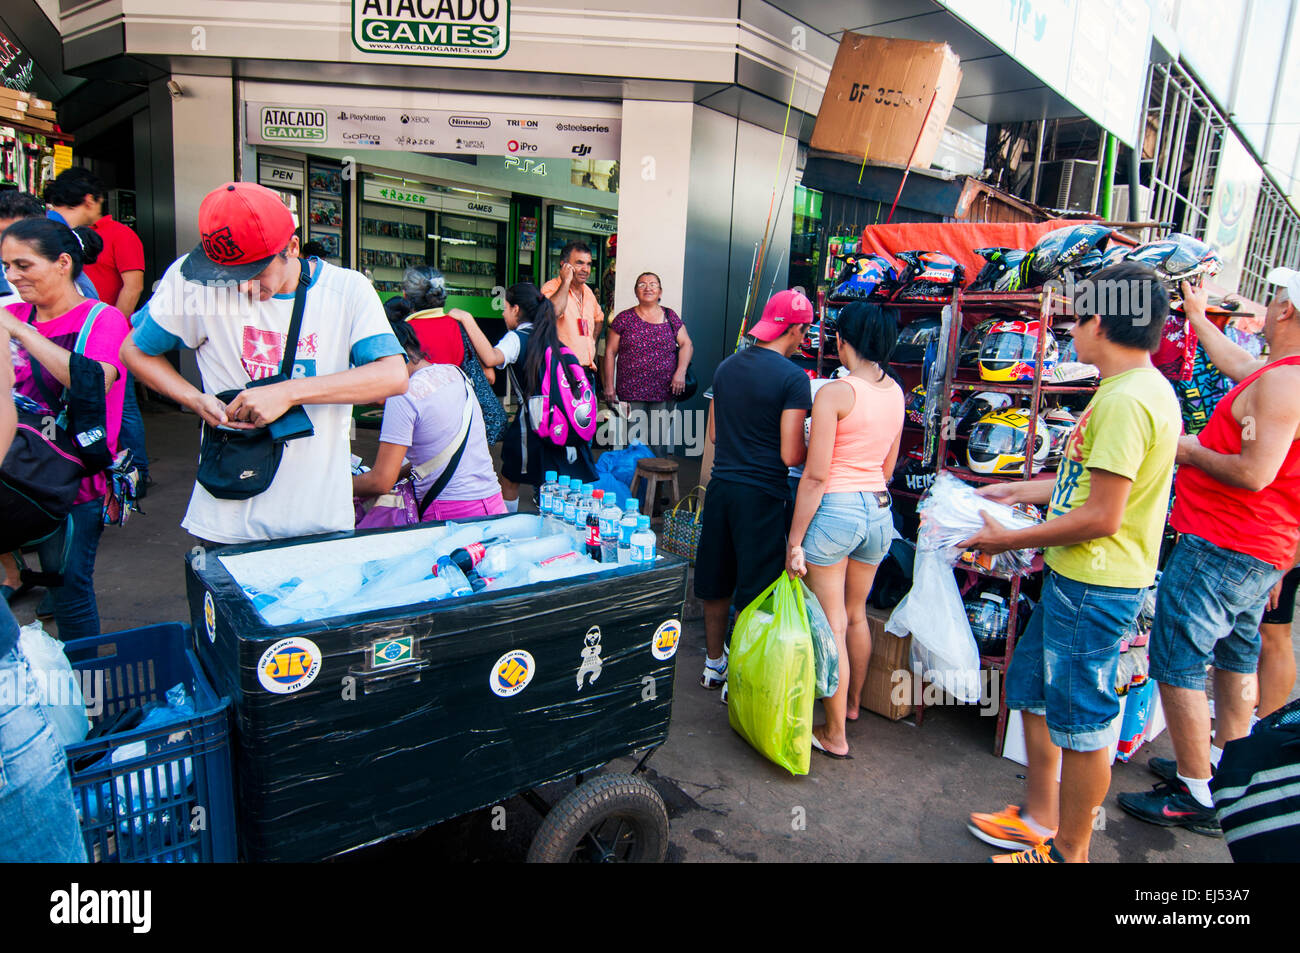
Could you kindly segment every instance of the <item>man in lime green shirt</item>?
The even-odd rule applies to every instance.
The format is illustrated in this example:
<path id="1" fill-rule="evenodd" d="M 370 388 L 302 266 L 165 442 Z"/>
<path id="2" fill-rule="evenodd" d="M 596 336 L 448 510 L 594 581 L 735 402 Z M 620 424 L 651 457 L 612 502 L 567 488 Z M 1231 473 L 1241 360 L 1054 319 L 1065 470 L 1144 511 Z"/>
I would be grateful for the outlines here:
<path id="1" fill-rule="evenodd" d="M 988 553 L 1025 548 L 1044 548 L 1047 566 L 1040 600 L 1016 648 L 1006 675 L 1006 705 L 1022 712 L 1029 763 L 1027 809 L 1012 805 L 998 813 L 971 815 L 969 830 L 985 842 L 1019 851 L 995 857 L 994 862 L 1086 862 L 1094 818 L 1110 786 L 1110 727 L 1120 710 L 1115 684 L 1122 636 L 1133 626 L 1155 577 L 1181 423 L 1180 407 L 1171 385 L 1151 364 L 1150 354 L 1158 348 L 1168 309 L 1168 296 L 1150 268 L 1128 261 L 1096 273 L 1076 294 L 1074 339 L 1080 360 L 1098 366 L 1103 380 L 1068 440 L 1056 478 L 991 485 L 980 492 L 1007 503 L 1050 504 L 1046 522 L 1011 532 L 985 516 L 985 528 L 961 545 Z"/>

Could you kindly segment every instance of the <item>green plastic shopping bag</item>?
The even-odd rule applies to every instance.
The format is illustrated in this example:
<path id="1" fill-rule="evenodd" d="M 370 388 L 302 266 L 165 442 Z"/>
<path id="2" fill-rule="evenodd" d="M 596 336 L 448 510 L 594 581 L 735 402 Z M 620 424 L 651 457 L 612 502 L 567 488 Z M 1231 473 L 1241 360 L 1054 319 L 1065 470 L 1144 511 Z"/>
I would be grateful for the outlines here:
<path id="1" fill-rule="evenodd" d="M 728 710 L 730 725 L 761 754 L 796 775 L 808 774 L 811 750 L 815 677 L 812 640 L 803 596 L 797 583 L 784 572 L 738 616 L 732 638 L 728 669 Z"/>

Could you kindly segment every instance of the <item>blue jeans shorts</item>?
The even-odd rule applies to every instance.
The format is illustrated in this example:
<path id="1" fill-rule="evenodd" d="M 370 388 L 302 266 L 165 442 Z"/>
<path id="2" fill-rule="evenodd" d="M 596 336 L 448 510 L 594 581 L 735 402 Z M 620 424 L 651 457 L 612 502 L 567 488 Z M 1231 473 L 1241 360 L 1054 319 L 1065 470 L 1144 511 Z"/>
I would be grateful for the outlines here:
<path id="1" fill-rule="evenodd" d="M 805 534 L 803 546 L 807 563 L 819 566 L 834 565 L 846 557 L 875 566 L 884 560 L 892 540 L 894 527 L 890 506 L 877 499 L 877 494 L 868 492 L 825 493 Z"/>
<path id="2" fill-rule="evenodd" d="M 1240 674 L 1255 674 L 1260 650 L 1259 624 L 1271 589 L 1283 575 L 1283 571 L 1253 556 L 1225 549 L 1197 536 L 1186 533 L 1179 539 L 1168 560 L 1159 583 L 1155 616 L 1149 644 L 1150 677 L 1162 685 L 1203 691 L 1206 683 L 1206 666 L 1212 661 L 1217 669 Z"/>
<path id="3" fill-rule="evenodd" d="M 1048 570 L 1045 576 L 1040 600 L 1015 648 L 1006 677 L 1006 707 L 1045 716 L 1052 744 L 1081 753 L 1106 748 L 1113 741 L 1111 724 L 1121 711 L 1115 685 L 1120 655 L 1120 639 L 1135 622 L 1146 597 L 1146 590 L 1100 586 L 1081 582 Z"/>
<path id="4" fill-rule="evenodd" d="M 86 855 L 71 789 L 65 755 L 41 706 L 35 702 L 36 686 L 26 659 L 17 647 L 0 656 L 0 863 L 23 862 L 85 862 Z"/>

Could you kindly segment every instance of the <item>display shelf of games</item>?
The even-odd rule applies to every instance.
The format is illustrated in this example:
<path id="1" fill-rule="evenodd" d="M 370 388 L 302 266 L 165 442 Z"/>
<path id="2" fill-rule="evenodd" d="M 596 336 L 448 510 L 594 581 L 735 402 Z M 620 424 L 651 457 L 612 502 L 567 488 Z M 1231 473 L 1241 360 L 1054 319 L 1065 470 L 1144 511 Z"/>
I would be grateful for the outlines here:
<path id="1" fill-rule="evenodd" d="M 349 245 L 346 223 L 348 219 L 347 196 L 343 188 L 342 165 L 312 159 L 309 164 L 308 175 L 308 196 L 307 200 L 308 240 L 318 243 L 325 249 L 325 259 L 333 264 L 341 266 Z"/>
<path id="2" fill-rule="evenodd" d="M 426 265 L 426 212 L 422 210 L 362 201 L 358 223 L 359 236 L 358 265 L 372 273 L 376 290 L 382 293 L 401 293 L 405 268 Z"/>
<path id="3" fill-rule="evenodd" d="M 449 294 L 489 297 L 493 287 L 497 285 L 501 266 L 502 224 L 494 221 L 444 212 L 440 214 L 436 236 L 436 265 L 446 276 Z"/>

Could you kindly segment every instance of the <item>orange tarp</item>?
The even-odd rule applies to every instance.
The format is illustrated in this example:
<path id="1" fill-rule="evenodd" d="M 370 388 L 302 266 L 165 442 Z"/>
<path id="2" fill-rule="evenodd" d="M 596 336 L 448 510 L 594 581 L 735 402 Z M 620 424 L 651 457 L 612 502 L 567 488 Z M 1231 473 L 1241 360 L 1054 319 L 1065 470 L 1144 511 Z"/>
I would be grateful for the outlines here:
<path id="1" fill-rule="evenodd" d="M 1045 233 L 1067 225 L 1083 223 L 1078 220 L 1052 220 L 1039 223 L 909 223 L 867 226 L 863 229 L 861 252 L 884 254 L 892 257 L 899 252 L 915 250 L 943 252 L 963 264 L 965 271 L 964 284 L 969 284 L 985 264 L 985 260 L 973 251 L 977 248 L 1002 247 L 1030 250 Z"/>

